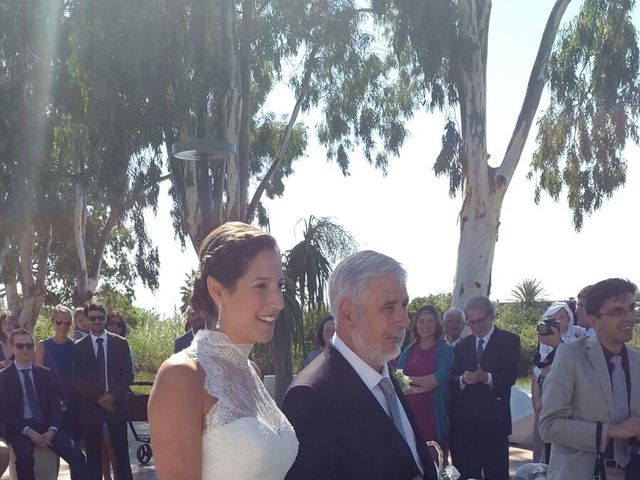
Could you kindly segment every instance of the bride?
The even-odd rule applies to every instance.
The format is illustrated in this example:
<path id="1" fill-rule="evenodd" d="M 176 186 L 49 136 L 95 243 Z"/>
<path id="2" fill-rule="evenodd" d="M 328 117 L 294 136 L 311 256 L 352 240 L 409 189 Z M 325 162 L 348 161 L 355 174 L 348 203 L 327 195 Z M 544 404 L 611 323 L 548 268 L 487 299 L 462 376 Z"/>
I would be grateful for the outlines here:
<path id="1" fill-rule="evenodd" d="M 296 457 L 298 443 L 292 427 L 271 398 L 248 360 L 253 344 L 270 342 L 276 320 L 284 305 L 281 289 L 282 268 L 279 250 L 273 237 L 251 226 L 236 221 L 223 225 L 209 234 L 203 242 L 199 254 L 200 264 L 191 299 L 193 309 L 218 316 L 217 330 L 199 330 L 190 347 L 165 361 L 158 372 L 149 401 L 149 423 L 155 462 L 160 480 L 215 480 L 222 479 L 253 480 L 282 480 Z"/>

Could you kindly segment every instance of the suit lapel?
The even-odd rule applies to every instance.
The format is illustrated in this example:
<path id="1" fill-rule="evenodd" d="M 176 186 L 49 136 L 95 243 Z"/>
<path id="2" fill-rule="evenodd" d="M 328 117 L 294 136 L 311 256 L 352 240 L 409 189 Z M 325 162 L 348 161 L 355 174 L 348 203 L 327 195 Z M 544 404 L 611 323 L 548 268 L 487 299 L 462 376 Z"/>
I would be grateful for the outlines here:
<path id="1" fill-rule="evenodd" d="M 24 402 L 22 385 L 19 377 L 21 374 L 18 370 L 17 365 L 14 363 L 12 367 L 13 372 L 11 376 L 11 381 L 13 384 L 13 388 L 15 389 L 18 409 L 18 418 L 23 418 L 24 412 Z"/>
<path id="2" fill-rule="evenodd" d="M 631 347 L 627 346 L 628 359 L 629 363 L 629 368 L 631 380 L 630 411 L 632 415 L 640 414 L 640 382 L 634 382 L 634 378 L 638 376 L 633 374 L 640 371 L 640 352 Z"/>
<path id="3" fill-rule="evenodd" d="M 599 383 L 603 391 L 608 410 L 611 418 L 614 416 L 613 407 L 613 394 L 611 384 L 611 379 L 603 351 L 596 336 L 588 338 L 586 342 L 587 348 L 587 356 L 596 374 Z M 630 368 L 633 368 L 630 361 Z"/>
<path id="4" fill-rule="evenodd" d="M 396 441 L 392 444 L 400 446 L 399 450 L 410 464 L 414 465 L 417 473 L 419 471 L 416 465 L 409 447 L 391 419 L 384 410 L 372 393 L 349 363 L 338 351 L 330 344 L 325 354 L 337 377 L 342 379 L 343 386 L 342 391 L 353 412 L 360 417 L 369 432 L 374 432 L 379 435 L 385 443 L 390 444 L 389 437 L 395 437 Z M 408 408 L 403 399 L 398 395 L 402 405 L 406 412 Z M 398 387 L 392 378 L 396 392 Z"/>

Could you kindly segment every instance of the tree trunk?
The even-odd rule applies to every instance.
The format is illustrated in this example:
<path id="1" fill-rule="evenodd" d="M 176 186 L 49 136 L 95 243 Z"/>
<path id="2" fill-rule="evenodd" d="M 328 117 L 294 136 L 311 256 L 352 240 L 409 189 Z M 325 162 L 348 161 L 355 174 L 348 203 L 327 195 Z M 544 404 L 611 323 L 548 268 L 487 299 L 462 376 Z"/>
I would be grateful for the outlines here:
<path id="1" fill-rule="evenodd" d="M 498 239 L 502 202 L 519 161 L 539 104 L 542 91 L 547 80 L 548 63 L 561 20 L 570 0 L 557 0 L 550 13 L 531 73 L 523 104 L 510 141 L 499 168 L 491 168 L 488 164 L 488 154 L 486 148 L 486 72 L 489 25 L 491 2 L 487 0 L 471 0 L 460 3 L 460 25 L 461 39 L 457 81 L 460 95 L 461 130 L 462 144 L 460 156 L 465 167 L 464 198 L 459 220 L 460 224 L 460 237 L 452 301 L 453 305 L 462 308 L 470 297 L 480 294 L 489 296 L 491 288 L 491 274 L 496 243 Z"/>
<path id="2" fill-rule="evenodd" d="M 45 287 L 45 280 L 47 269 L 47 263 L 52 237 L 52 225 L 49 225 L 47 231 L 39 232 L 34 240 L 33 229 L 26 229 L 21 235 L 19 246 L 20 256 L 20 280 L 22 291 L 22 308 L 18 320 L 21 326 L 33 332 L 38 315 L 44 303 Z M 39 242 L 39 250 L 35 280 L 32 275 L 33 261 L 33 248 L 35 240 Z"/>
<path id="3" fill-rule="evenodd" d="M 86 214 L 86 199 L 84 187 L 81 179 L 82 175 L 80 161 L 75 161 L 74 173 L 76 177 L 74 184 L 74 206 L 73 223 L 75 250 L 76 278 L 76 289 L 73 296 L 73 300 L 74 306 L 79 306 L 84 304 L 89 298 L 89 276 L 86 259 L 85 238 Z"/>
<path id="4" fill-rule="evenodd" d="M 239 54 L 239 45 L 236 26 L 237 20 L 235 9 L 235 1 L 223 0 L 221 11 L 221 27 L 224 56 L 223 70 L 225 74 L 221 97 L 216 99 L 218 108 L 218 131 L 223 139 L 239 147 L 243 108 L 243 85 Z M 246 191 L 243 196 L 240 192 L 240 180 L 242 175 L 239 155 L 233 155 L 222 166 L 217 166 L 218 170 L 224 169 L 224 180 L 223 185 L 216 185 L 220 178 L 214 177 L 215 223 L 219 224 L 229 220 L 241 220 L 244 218 L 234 216 L 245 211 L 246 205 L 240 205 L 241 198 L 246 198 Z M 226 187 L 226 207 L 221 206 L 222 192 Z"/>

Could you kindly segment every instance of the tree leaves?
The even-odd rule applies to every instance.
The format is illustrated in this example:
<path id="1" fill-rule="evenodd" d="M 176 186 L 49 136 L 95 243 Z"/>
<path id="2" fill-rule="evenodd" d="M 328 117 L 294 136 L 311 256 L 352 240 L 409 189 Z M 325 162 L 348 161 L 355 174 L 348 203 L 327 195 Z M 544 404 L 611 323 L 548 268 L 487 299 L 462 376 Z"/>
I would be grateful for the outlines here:
<path id="1" fill-rule="evenodd" d="M 629 16 L 635 1 L 619 0 L 604 2 L 597 0 L 586 0 L 578 16 L 563 30 L 550 62 L 549 71 L 550 105 L 538 122 L 537 148 L 534 154 L 528 178 L 536 178 L 535 201 L 539 202 L 542 191 L 547 193 L 556 201 L 565 187 L 568 203 L 573 212 L 573 224 L 577 231 L 581 228 L 586 214 L 592 213 L 626 181 L 626 162 L 622 156 L 627 140 L 639 141 L 637 122 L 640 112 L 640 68 L 637 32 Z"/>

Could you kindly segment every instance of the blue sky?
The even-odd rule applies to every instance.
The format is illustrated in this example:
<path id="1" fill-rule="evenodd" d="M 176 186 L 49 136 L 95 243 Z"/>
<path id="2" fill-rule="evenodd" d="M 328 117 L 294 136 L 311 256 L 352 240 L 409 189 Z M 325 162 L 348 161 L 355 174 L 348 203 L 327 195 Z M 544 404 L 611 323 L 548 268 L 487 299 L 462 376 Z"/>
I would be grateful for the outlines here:
<path id="1" fill-rule="evenodd" d="M 462 199 L 448 197 L 448 180 L 434 177 L 432 166 L 438 153 L 444 122 L 440 115 L 419 112 L 409 124 L 411 135 L 397 158 L 391 158 L 387 177 L 367 164 L 362 155 L 352 154 L 351 175 L 343 178 L 337 165 L 326 162 L 325 152 L 314 139 L 314 116 L 314 112 L 300 119 L 309 126 L 311 143 L 306 156 L 295 167 L 295 173 L 287 180 L 284 197 L 266 202 L 271 220 L 271 231 L 284 251 L 300 240 L 304 219 L 310 215 L 331 217 L 350 231 L 362 248 L 374 249 L 398 259 L 409 272 L 408 289 L 411 297 L 447 291 L 453 286 L 459 232 L 457 218 Z M 533 202 L 534 184 L 525 178 L 535 145 L 536 131 L 532 130 L 513 181 L 504 202 L 492 277 L 492 299 L 508 300 L 515 284 L 525 278 L 539 279 L 551 299 L 572 297 L 585 285 L 610 276 L 621 276 L 640 283 L 639 233 L 640 177 L 640 150 L 635 144 L 628 147 L 624 156 L 629 162 L 627 182 L 600 210 L 586 219 L 581 233 L 574 232 L 571 222 L 571 213 L 564 199 L 557 203 L 544 196 L 538 206 Z M 546 20 L 554 0 L 493 0 L 488 67 L 488 151 L 497 162 L 502 158 L 512 132 Z M 175 239 L 169 215 L 170 203 L 166 184 L 161 191 L 160 206 L 157 218 L 150 217 L 150 234 L 159 247 L 161 265 L 160 288 L 155 294 L 138 285 L 135 303 L 170 316 L 179 302 L 179 289 L 185 274 L 197 265 L 197 257 L 190 244 L 183 252 Z M 269 104 L 277 114 L 288 114 L 293 100 L 288 88 L 281 86 L 271 95 Z M 582 2 L 573 2 L 565 15 L 565 21 L 572 18 Z M 637 9 L 633 19 L 640 30 L 639 15 Z M 544 111 L 544 96 L 538 111 Z"/>

